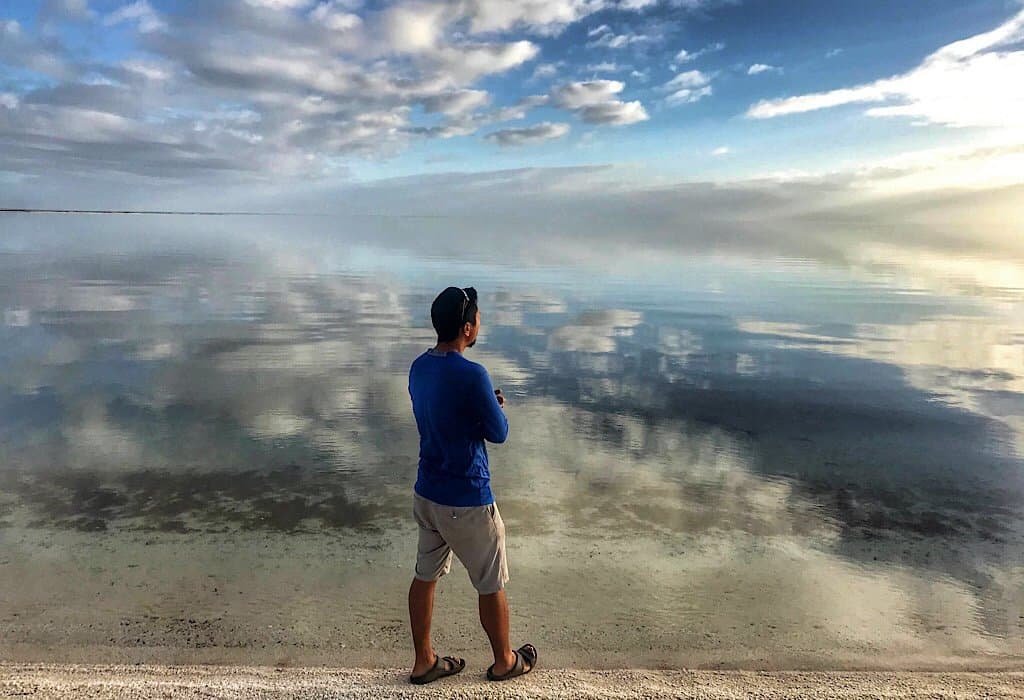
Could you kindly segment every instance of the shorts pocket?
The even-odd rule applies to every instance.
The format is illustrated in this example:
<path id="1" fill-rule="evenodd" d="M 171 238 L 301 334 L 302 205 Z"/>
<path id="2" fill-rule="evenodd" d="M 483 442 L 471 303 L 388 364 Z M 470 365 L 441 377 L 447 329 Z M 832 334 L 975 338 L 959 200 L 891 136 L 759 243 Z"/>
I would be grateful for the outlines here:
<path id="1" fill-rule="evenodd" d="M 497 508 L 496 504 L 493 503 L 488 506 L 488 513 L 491 523 L 491 524 L 499 538 L 504 536 L 504 532 L 505 530 L 503 521 Z"/>

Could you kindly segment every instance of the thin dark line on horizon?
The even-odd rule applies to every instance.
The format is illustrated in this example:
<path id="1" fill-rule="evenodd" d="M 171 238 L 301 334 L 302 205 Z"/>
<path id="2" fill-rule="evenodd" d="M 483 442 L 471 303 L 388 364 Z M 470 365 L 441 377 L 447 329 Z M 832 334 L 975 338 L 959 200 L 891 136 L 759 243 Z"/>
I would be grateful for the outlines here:
<path id="1" fill-rule="evenodd" d="M 268 212 L 228 211 L 186 211 L 164 210 L 107 210 L 73 209 L 15 208 L 0 208 L 0 214 L 59 214 L 110 215 L 145 215 L 168 216 L 220 216 L 227 217 L 231 216 L 246 217 L 307 217 L 316 218 L 339 217 L 391 218 L 448 218 L 442 215 L 428 214 L 392 214 L 372 212 L 330 213 Z"/>

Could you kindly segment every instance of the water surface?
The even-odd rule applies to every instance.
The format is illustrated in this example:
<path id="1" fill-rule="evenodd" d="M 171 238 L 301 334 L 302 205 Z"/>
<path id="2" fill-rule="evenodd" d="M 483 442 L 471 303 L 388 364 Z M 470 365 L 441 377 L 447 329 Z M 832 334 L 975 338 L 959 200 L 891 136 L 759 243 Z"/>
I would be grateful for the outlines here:
<path id="1" fill-rule="evenodd" d="M 578 265 L 527 263 L 472 252 L 456 259 L 417 249 L 287 235 L 231 241 L 213 230 L 183 237 L 95 234 L 101 225 L 66 219 L 44 224 L 46 236 L 12 237 L 0 253 L 0 648 L 6 658 L 391 664 L 408 660 L 405 597 L 416 547 L 410 509 L 418 443 L 407 390 L 408 364 L 433 342 L 428 305 L 445 285 L 475 286 L 480 292 L 484 332 L 468 356 L 486 366 L 507 397 L 511 439 L 490 449 L 495 492 L 508 528 L 514 636 L 532 639 L 555 664 L 749 667 L 1014 665 L 1024 654 L 1024 290 L 921 276 L 899 258 L 868 269 L 822 260 L 711 254 L 648 259 L 628 266 L 607 258 Z M 457 565 L 439 589 L 436 643 L 470 658 L 486 656 L 466 573 Z"/>

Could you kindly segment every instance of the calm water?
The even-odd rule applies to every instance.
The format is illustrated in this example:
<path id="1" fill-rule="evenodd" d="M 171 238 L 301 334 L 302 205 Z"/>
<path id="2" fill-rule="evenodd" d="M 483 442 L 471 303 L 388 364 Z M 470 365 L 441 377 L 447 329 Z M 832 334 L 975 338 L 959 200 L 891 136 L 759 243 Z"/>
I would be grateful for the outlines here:
<path id="1" fill-rule="evenodd" d="M 807 260 L 708 255 L 616 263 L 614 255 L 578 266 L 527 264 L 475 254 L 454 262 L 415 251 L 285 235 L 213 245 L 218 229 L 182 238 L 147 236 L 141 221 L 107 239 L 73 220 L 52 220 L 0 244 L 0 650 L 11 657 L 381 663 L 406 660 L 405 599 L 416 537 L 409 517 L 418 443 L 406 386 L 409 362 L 433 343 L 428 305 L 442 287 L 474 285 L 480 292 L 484 332 L 469 357 L 486 365 L 508 399 L 511 440 L 490 450 L 497 499 L 509 529 L 514 636 L 529 636 L 556 661 L 596 666 L 638 662 L 679 666 L 936 665 L 952 659 L 1009 659 L 1024 656 L 1024 291 L 1004 281 L 988 286 L 944 272 L 929 276 L 900 259 L 868 268 Z M 437 642 L 470 656 L 486 648 L 466 574 L 457 564 L 441 588 Z"/>

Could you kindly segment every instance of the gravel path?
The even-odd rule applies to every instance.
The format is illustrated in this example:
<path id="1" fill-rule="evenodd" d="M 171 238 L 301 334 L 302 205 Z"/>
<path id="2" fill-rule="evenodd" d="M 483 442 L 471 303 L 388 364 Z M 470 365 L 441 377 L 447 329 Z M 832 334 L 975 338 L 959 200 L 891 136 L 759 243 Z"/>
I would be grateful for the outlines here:
<path id="1" fill-rule="evenodd" d="M 131 666 L 28 664 L 0 664 L 0 697 L 53 698 L 183 699 L 202 698 L 440 698 L 639 698 L 662 697 L 689 698 L 857 698 L 1024 698 L 1024 673 L 821 672 L 604 671 L 539 669 L 528 677 L 500 685 L 484 681 L 482 669 L 472 669 L 457 677 L 423 687 L 411 687 L 405 680 L 406 671 L 397 669 L 358 669 L 135 665 Z"/>

